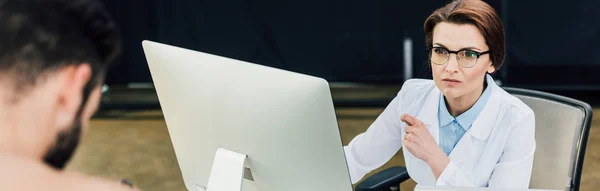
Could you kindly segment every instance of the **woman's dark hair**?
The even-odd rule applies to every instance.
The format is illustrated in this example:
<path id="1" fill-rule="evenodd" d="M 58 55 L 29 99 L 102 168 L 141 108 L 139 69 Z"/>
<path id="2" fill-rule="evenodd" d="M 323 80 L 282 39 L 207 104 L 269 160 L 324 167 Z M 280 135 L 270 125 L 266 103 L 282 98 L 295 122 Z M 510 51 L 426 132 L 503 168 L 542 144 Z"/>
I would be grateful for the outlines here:
<path id="1" fill-rule="evenodd" d="M 433 30 L 438 23 L 445 22 L 456 24 L 470 24 L 476 26 L 484 37 L 486 43 L 490 49 L 490 59 L 497 72 L 502 65 L 506 54 L 505 37 L 504 27 L 499 17 L 494 9 L 486 3 L 480 0 L 456 0 L 439 9 L 435 10 L 426 20 L 424 24 L 424 28 L 426 43 L 425 41 L 427 47 L 431 47 L 433 42 L 432 41 Z"/>

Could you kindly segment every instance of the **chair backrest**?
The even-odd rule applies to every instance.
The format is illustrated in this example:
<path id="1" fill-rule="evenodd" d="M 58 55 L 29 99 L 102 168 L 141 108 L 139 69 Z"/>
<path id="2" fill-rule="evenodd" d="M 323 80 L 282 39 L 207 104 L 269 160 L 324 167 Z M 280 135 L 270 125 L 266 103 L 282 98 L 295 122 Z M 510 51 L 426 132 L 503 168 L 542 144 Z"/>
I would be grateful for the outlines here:
<path id="1" fill-rule="evenodd" d="M 553 94 L 537 91 L 505 87 L 504 89 L 509 93 L 519 98 L 534 111 L 536 120 L 536 151 L 535 155 L 532 175 L 530 184 L 530 188 L 542 189 L 577 190 L 579 189 L 581 175 L 588 135 L 592 117 L 592 109 L 590 105 L 581 101 Z"/>

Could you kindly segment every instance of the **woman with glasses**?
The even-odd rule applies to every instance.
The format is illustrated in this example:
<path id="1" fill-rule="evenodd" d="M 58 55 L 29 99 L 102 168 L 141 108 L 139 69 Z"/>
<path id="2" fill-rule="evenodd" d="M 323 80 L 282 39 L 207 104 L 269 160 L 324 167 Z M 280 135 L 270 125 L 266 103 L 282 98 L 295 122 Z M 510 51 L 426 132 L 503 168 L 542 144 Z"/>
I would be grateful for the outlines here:
<path id="1" fill-rule="evenodd" d="M 435 11 L 426 20 L 424 26 L 433 80 L 415 79 L 406 81 L 397 95 L 389 105 L 365 132 L 355 137 L 344 149 L 346 154 L 352 182 L 356 183 L 371 171 L 383 165 L 401 148 L 409 175 L 417 184 L 425 185 L 476 187 L 528 188 L 532 169 L 535 146 L 535 121 L 533 111 L 525 104 L 496 85 L 490 74 L 501 68 L 505 54 L 505 43 L 503 26 L 495 10 L 480 0 L 454 1 Z"/>

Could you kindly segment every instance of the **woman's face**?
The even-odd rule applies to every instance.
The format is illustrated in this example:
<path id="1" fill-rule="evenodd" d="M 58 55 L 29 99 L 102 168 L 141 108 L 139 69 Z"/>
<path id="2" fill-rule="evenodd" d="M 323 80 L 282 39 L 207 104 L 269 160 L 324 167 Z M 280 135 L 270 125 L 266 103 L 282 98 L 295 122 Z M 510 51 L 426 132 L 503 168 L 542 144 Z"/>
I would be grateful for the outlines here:
<path id="1" fill-rule="evenodd" d="M 483 89 L 484 80 L 486 73 L 492 73 L 496 70 L 492 65 L 489 54 L 483 54 L 478 57 L 473 51 L 478 52 L 485 52 L 490 50 L 486 43 L 484 37 L 475 25 L 467 24 L 459 25 L 445 22 L 441 22 L 434 27 L 432 38 L 432 45 L 434 48 L 430 53 L 433 78 L 437 86 L 448 99 L 455 99 L 460 98 L 466 95 L 479 95 Z M 472 67 L 462 67 L 457 60 L 457 56 L 459 56 L 460 63 L 475 63 Z M 464 51 L 457 54 L 450 53 L 444 54 L 444 50 L 454 51 L 465 50 L 473 50 L 471 51 Z M 439 59 L 448 54 L 449 58 L 444 63 L 444 59 Z"/>

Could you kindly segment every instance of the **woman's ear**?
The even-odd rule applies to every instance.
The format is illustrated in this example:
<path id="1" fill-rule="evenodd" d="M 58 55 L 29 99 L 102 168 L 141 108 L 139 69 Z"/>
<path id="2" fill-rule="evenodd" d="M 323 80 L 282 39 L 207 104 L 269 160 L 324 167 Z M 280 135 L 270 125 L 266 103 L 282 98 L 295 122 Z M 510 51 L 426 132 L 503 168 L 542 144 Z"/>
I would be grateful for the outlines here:
<path id="1" fill-rule="evenodd" d="M 490 64 L 487 70 L 488 73 L 491 74 L 495 72 L 496 70 L 495 66 L 492 64 Z"/>

